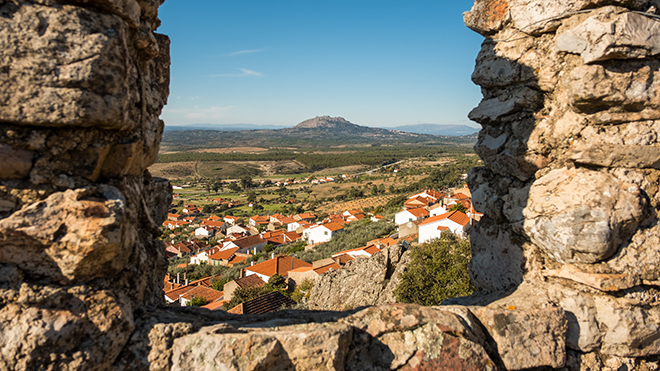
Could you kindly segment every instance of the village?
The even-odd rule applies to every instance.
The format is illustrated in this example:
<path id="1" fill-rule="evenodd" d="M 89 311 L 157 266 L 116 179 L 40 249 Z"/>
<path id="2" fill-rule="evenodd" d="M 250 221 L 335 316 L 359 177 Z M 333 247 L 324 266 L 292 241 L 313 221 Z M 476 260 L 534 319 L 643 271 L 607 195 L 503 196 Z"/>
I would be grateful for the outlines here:
<path id="1" fill-rule="evenodd" d="M 426 189 L 406 197 L 399 211 L 389 218 L 374 212 L 357 209 L 323 215 L 307 212 L 288 215 L 277 213 L 243 218 L 231 215 L 218 216 L 208 212 L 192 203 L 184 203 L 179 213 L 170 212 L 162 227 L 172 232 L 169 236 L 182 235 L 189 237 L 179 242 L 165 239 L 166 253 L 171 265 L 164 282 L 165 299 L 169 305 L 198 306 L 211 310 L 224 310 L 237 314 L 264 313 L 303 304 L 315 282 L 324 273 L 341 269 L 355 259 L 365 259 L 397 243 L 405 248 L 437 239 L 444 233 L 451 233 L 465 239 L 470 228 L 484 215 L 474 210 L 469 189 L 465 185 L 448 192 Z M 370 225 L 380 227 L 379 231 L 387 232 L 358 245 L 341 244 L 330 251 L 324 250 L 323 246 L 337 240 L 337 236 L 352 230 L 358 231 Z M 228 201 L 217 197 L 213 202 L 220 204 Z M 322 182 L 330 182 L 335 179 L 327 178 Z M 225 204 L 224 209 L 236 206 Z M 197 273 L 199 268 L 204 269 L 204 273 Z"/>

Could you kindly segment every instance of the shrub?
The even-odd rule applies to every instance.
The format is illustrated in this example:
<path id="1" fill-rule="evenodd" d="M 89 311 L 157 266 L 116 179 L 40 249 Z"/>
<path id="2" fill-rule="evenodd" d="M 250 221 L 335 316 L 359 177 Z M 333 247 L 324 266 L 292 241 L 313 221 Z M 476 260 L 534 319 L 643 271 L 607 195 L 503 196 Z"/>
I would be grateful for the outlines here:
<path id="1" fill-rule="evenodd" d="M 468 274 L 468 265 L 471 258 L 470 241 L 461 239 L 449 233 L 443 233 L 442 238 L 416 246 L 411 248 L 411 261 L 406 270 L 402 273 L 401 282 L 394 292 L 398 302 L 407 303 L 415 303 L 426 306 L 439 305 L 444 300 L 455 297 L 470 295 L 474 290 Z"/>
<path id="2" fill-rule="evenodd" d="M 199 297 L 193 296 L 190 301 L 188 301 L 186 305 L 189 306 L 203 306 L 208 304 L 208 300 L 204 297 Z"/>

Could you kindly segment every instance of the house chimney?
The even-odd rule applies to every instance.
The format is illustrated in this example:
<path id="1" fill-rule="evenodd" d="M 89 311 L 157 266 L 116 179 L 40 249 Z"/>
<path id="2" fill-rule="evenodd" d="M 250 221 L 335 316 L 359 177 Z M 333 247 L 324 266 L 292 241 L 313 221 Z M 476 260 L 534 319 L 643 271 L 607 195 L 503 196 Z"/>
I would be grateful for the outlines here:
<path id="1" fill-rule="evenodd" d="M 271 255 L 271 259 L 274 259 L 275 257 L 274 252 L 272 252 Z"/>
<path id="2" fill-rule="evenodd" d="M 177 273 L 176 284 L 180 284 L 180 273 Z"/>
<path id="3" fill-rule="evenodd" d="M 253 261 L 251 261 L 251 266 L 254 266 L 255 264 L 255 262 Z"/>
<path id="4" fill-rule="evenodd" d="M 188 286 L 189 282 L 188 279 L 185 279 L 185 286 Z"/>

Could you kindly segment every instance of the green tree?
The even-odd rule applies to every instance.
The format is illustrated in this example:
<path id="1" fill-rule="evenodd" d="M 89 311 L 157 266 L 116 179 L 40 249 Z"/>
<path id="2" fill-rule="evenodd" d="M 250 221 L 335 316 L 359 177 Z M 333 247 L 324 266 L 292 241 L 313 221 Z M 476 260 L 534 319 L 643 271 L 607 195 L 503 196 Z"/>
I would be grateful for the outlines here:
<path id="1" fill-rule="evenodd" d="M 254 287 L 241 288 L 237 288 L 233 293 L 232 299 L 228 303 L 223 304 L 223 309 L 227 310 L 231 309 L 240 304 L 244 302 L 258 297 L 271 291 L 264 289 L 265 286 L 260 288 Z"/>
<path id="2" fill-rule="evenodd" d="M 303 298 L 308 299 L 310 295 L 312 289 L 315 283 L 309 279 L 304 279 L 300 284 L 296 286 L 290 298 L 299 303 Z"/>
<path id="3" fill-rule="evenodd" d="M 212 282 L 212 288 L 219 291 L 223 291 L 224 289 L 224 285 L 229 281 L 225 278 L 220 278 Z"/>
<path id="4" fill-rule="evenodd" d="M 456 210 L 464 213 L 468 210 L 460 203 L 456 203 L 456 204 L 452 206 L 452 207 L 447 210 L 450 211 L 456 211 Z"/>
<path id="5" fill-rule="evenodd" d="M 242 188 L 245 190 L 246 190 L 251 187 L 252 187 L 252 177 L 249 175 L 244 175 L 240 180 Z"/>
<path id="6" fill-rule="evenodd" d="M 201 297 L 193 296 L 190 301 L 189 301 L 185 304 L 188 306 L 203 306 L 208 304 L 208 300 L 204 297 Z"/>
<path id="7" fill-rule="evenodd" d="M 398 302 L 407 303 L 415 303 L 427 306 L 440 305 L 443 300 L 456 297 L 470 295 L 474 290 L 468 274 L 468 265 L 471 258 L 470 242 L 466 239 L 461 239 L 449 233 L 443 233 L 441 238 L 433 241 L 416 246 L 411 248 L 411 260 L 405 272 L 402 273 L 401 282 L 394 292 Z"/>
<path id="8" fill-rule="evenodd" d="M 285 279 L 280 275 L 276 273 L 270 277 L 266 286 L 268 286 L 272 291 L 277 290 L 283 289 L 287 287 L 287 283 Z"/>
<path id="9" fill-rule="evenodd" d="M 237 182 L 233 182 L 229 184 L 228 188 L 233 191 L 240 191 L 241 189 L 238 183 Z"/>
<path id="10" fill-rule="evenodd" d="M 224 185 L 221 180 L 216 180 L 216 181 L 212 183 L 212 187 L 213 191 L 217 194 L 219 190 L 221 190 L 222 189 Z"/>

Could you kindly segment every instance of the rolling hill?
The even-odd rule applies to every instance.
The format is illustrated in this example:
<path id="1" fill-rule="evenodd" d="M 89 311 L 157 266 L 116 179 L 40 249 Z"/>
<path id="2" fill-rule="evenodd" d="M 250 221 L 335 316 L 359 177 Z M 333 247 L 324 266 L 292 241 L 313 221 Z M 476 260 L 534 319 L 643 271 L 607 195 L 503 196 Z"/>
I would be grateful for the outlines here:
<path id="1" fill-rule="evenodd" d="M 367 127 L 354 124 L 340 117 L 319 116 L 302 122 L 293 127 L 273 130 L 249 130 L 233 131 L 199 130 L 165 131 L 161 145 L 169 149 L 179 148 L 215 148 L 245 146 L 270 147 L 294 146 L 303 147 L 346 145 L 383 145 L 422 144 L 473 145 L 477 137 L 473 135 L 465 137 L 441 137 L 430 134 L 420 134 L 397 130 Z"/>

